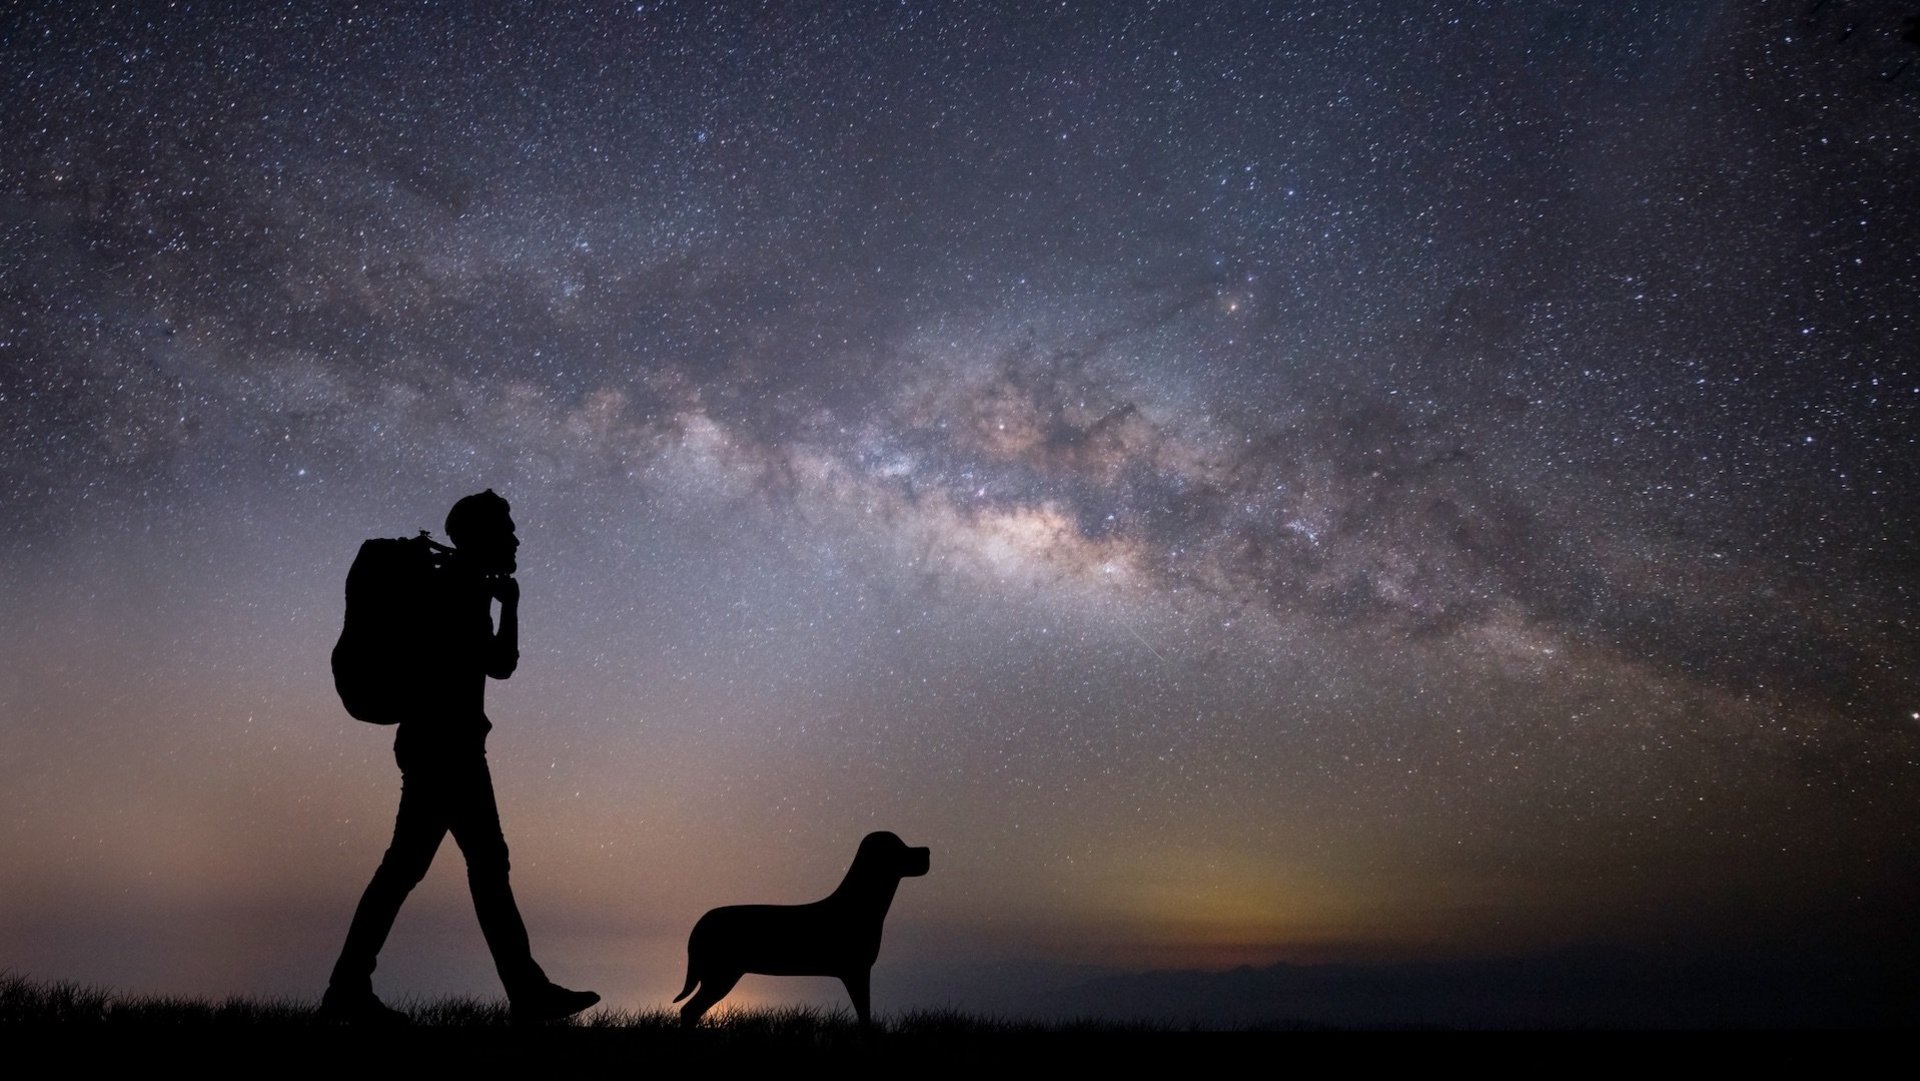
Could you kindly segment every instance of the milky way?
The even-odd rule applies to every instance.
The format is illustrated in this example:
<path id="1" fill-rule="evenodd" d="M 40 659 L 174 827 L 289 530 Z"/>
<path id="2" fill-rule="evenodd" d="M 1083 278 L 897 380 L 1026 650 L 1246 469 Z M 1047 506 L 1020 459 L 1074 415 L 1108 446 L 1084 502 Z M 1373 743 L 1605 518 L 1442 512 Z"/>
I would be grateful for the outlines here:
<path id="1" fill-rule="evenodd" d="M 719 901 L 803 899 L 870 827 L 933 846 L 935 874 L 902 892 L 893 942 L 907 968 L 989 957 L 1136 965 L 1485 955 L 1595 941 L 1645 947 L 1793 939 L 1883 949 L 1916 899 L 1915 455 L 1920 49 L 1900 4 L 1343 6 L 1327 14 L 1253 5 L 431 7 L 32 7 L 6 17 L 0 61 L 0 599 L 10 658 L 0 670 L 0 853 L 28 888 L 0 897 L 0 964 L 156 987 L 301 990 L 316 983 L 388 826 L 394 777 L 384 735 L 343 717 L 325 672 L 345 566 L 360 538 L 435 529 L 455 497 L 492 486 L 522 523 L 526 660 L 490 697 L 494 761 L 536 945 L 635 1004 L 667 997 L 690 917 Z M 396 937 L 392 979 L 426 991 L 487 986 L 454 873 L 442 866 Z"/>

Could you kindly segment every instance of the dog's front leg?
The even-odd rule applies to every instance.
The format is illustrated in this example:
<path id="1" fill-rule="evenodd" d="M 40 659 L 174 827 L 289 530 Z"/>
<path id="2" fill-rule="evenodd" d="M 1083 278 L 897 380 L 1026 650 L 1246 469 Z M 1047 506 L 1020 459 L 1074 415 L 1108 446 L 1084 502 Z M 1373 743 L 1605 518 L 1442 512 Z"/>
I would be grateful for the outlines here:
<path id="1" fill-rule="evenodd" d="M 862 968 L 853 973 L 843 973 L 840 977 L 849 995 L 860 1024 L 864 1027 L 870 1024 L 870 968 Z"/>

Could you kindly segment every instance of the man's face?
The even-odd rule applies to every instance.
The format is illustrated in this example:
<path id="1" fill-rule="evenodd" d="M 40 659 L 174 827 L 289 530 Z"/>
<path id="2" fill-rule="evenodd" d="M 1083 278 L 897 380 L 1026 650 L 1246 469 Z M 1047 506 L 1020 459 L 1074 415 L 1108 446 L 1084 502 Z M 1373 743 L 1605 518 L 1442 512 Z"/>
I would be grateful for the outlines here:
<path id="1" fill-rule="evenodd" d="M 511 574 L 517 569 L 516 552 L 519 545 L 514 523 L 509 514 L 502 514 L 474 536 L 469 537 L 462 549 L 483 574 Z"/>

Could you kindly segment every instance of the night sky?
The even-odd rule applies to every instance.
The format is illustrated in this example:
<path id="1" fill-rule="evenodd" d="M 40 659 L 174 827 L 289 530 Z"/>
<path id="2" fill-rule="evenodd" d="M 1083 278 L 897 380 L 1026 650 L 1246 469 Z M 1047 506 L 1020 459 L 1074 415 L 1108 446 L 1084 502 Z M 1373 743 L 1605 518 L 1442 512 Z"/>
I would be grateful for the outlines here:
<path id="1" fill-rule="evenodd" d="M 489 688 L 490 752 L 521 903 L 548 971 L 626 1007 L 661 1005 L 680 986 L 686 930 L 712 905 L 822 896 L 871 828 L 932 847 L 932 873 L 900 889 L 875 1005 L 956 1000 L 940 973 L 993 963 L 1218 969 L 1244 964 L 1474 960 L 1578 949 L 1876 958 L 1908 947 L 1920 886 L 1920 471 L 1920 61 L 1903 3 L 908 4 L 24 4 L 0 18 L 0 969 L 151 991 L 318 995 L 354 903 L 385 846 L 399 789 L 389 733 L 346 717 L 327 671 L 347 567 L 362 538 L 436 531 L 455 498 L 491 486 L 514 504 L 524 594 L 519 672 Z M 451 842 L 405 911 L 375 981 L 382 994 L 498 994 Z M 750 977 L 733 1001 L 787 1001 L 832 988 Z"/>

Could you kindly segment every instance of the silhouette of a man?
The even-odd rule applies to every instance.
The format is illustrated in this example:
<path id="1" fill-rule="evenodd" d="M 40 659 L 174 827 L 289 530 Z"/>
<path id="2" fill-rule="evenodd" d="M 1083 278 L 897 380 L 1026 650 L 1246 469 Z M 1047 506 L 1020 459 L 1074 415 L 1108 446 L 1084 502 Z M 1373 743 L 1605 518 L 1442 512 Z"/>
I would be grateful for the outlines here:
<path id="1" fill-rule="evenodd" d="M 528 936 L 509 885 L 509 861 L 485 754 L 485 740 L 491 725 L 483 710 L 486 679 L 509 679 L 518 664 L 518 585 L 513 576 L 519 543 L 506 501 L 490 490 L 458 500 L 446 519 L 446 531 L 455 548 L 443 566 L 435 570 L 426 611 L 421 613 L 416 686 L 418 711 L 399 723 L 394 750 L 404 781 L 393 839 L 358 905 L 322 1003 L 323 1014 L 348 1020 L 394 1022 L 406 1019 L 376 998 L 370 984 L 377 958 L 405 898 L 425 874 L 443 837 L 450 831 L 464 855 L 476 913 L 516 1020 L 548 1020 L 571 1015 L 599 1001 L 593 992 L 568 990 L 552 983 L 531 956 Z M 497 630 L 490 611 L 494 599 L 502 605 Z"/>

